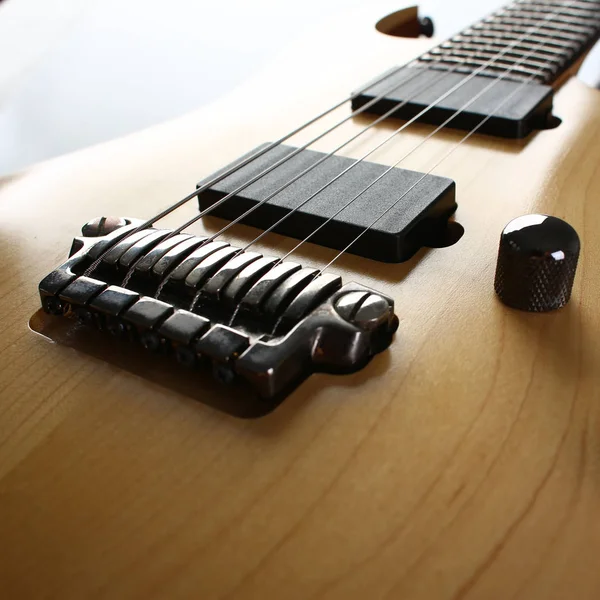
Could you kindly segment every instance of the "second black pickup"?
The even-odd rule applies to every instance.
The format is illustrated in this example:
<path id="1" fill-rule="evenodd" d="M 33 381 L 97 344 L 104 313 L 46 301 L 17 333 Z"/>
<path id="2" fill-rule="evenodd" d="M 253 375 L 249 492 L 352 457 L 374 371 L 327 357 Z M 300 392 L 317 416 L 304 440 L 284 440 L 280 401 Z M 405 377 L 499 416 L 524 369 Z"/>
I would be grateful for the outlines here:
<path id="1" fill-rule="evenodd" d="M 396 168 L 387 171 L 388 167 L 364 161 L 352 166 L 357 160 L 336 155 L 330 157 L 312 150 L 300 150 L 280 144 L 199 194 L 199 206 L 203 211 L 215 205 L 209 214 L 232 221 L 248 212 L 240 222 L 265 230 L 275 226 L 273 231 L 298 239 L 340 250 L 350 245 L 350 253 L 385 262 L 401 262 L 409 259 L 422 247 L 444 245 L 439 242 L 447 233 L 449 219 L 456 210 L 455 183 L 447 178 Z M 278 166 L 243 189 L 244 185 L 281 160 Z M 233 169 L 235 162 L 216 174 Z M 233 193 L 232 197 L 217 205 L 218 201 Z"/>

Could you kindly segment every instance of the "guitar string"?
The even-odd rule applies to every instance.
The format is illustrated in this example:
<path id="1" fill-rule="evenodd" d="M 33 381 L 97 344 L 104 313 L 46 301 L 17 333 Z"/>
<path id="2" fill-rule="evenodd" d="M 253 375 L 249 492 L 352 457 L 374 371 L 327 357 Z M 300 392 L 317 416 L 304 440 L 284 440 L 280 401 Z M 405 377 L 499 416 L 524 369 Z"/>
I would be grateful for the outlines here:
<path id="1" fill-rule="evenodd" d="M 451 148 L 430 168 L 424 173 L 396 200 L 390 204 L 387 208 L 347 245 L 340 251 L 323 267 L 314 275 L 313 280 L 317 279 L 351 248 L 354 244 L 393 209 L 400 202 L 443 162 L 448 158 L 464 143 L 473 135 L 507 103 L 531 81 L 536 77 L 537 73 L 542 72 L 543 67 L 541 67 L 529 76 L 494 108 L 491 113 L 486 116 L 456 144 Z M 322 227 L 355 200 L 358 196 L 353 199 L 306 238 L 300 242 L 274 265 L 275 266 L 279 264 L 294 252 Z M 465 108 L 463 107 L 433 131 L 432 131 L 419 146 L 432 137 L 443 128 Z M 273 328 L 272 335 L 276 332 L 283 317 L 279 317 Z M 238 312 L 239 306 L 228 323 L 231 327 Z M 505 77 L 509 71 L 505 71 L 501 77 Z M 548 41 L 541 43 L 540 47 L 544 46 Z M 402 157 L 394 166 L 402 162 Z M 491 87 L 487 86 L 482 93 Z M 386 172 L 393 169 L 392 165 Z"/>
<path id="2" fill-rule="evenodd" d="M 277 140 L 268 144 L 266 147 L 236 164 L 226 171 L 210 180 L 182 199 L 143 223 L 134 231 L 130 232 L 128 236 L 152 225 L 157 221 L 165 217 L 217 183 L 284 142 L 353 99 L 359 95 L 388 79 L 403 69 L 407 65 L 401 65 L 390 69 L 381 75 L 371 80 L 350 95 Z M 413 77 L 409 77 L 400 83 L 394 85 L 365 104 L 338 123 L 334 128 L 342 124 L 361 113 L 378 101 L 384 98 L 389 94 L 410 81 L 419 74 L 415 73 Z M 493 11 L 485 19 L 494 15 L 499 11 Z M 309 144 L 316 142 L 319 138 L 315 138 Z M 513 0 L 513 4 L 517 4 L 518 0 Z M 460 35 L 459 31 L 453 35 Z"/>
<path id="3" fill-rule="evenodd" d="M 335 126 L 325 132 L 309 142 L 304 146 L 295 150 L 295 152 L 291 153 L 275 164 L 270 166 L 267 170 L 260 173 L 234 191 L 229 193 L 226 197 L 219 199 L 219 203 L 210 207 L 202 215 L 198 215 L 191 221 L 178 228 L 174 233 L 180 233 L 183 229 L 199 219 L 221 203 L 235 195 L 239 191 L 250 185 L 271 171 L 282 163 L 290 159 L 300 151 L 304 149 L 337 127 L 363 111 L 366 108 L 370 107 L 376 102 L 386 97 L 386 95 L 409 82 L 414 77 L 410 77 L 398 84 L 394 84 L 391 89 L 380 94 L 358 109 Z M 381 82 L 382 79 L 392 76 L 407 65 L 403 65 L 402 67 L 393 69 L 387 74 L 374 81 L 369 83 L 362 88 L 362 92 L 366 91 Z M 521 40 L 517 40 L 501 51 L 489 62 L 493 62 L 505 54 L 507 50 L 512 50 L 514 46 L 518 45 Z M 189 196 L 199 195 L 207 187 L 211 183 L 202 185 L 202 189 L 197 190 Z M 506 10 L 507 6 L 492 13 L 484 18 L 489 19 L 503 10 Z M 163 217 L 163 213 L 147 221 L 147 223 L 155 222 Z M 462 65 L 458 64 L 443 73 L 446 75 Z M 407 101 L 391 110 L 388 114 L 400 108 L 410 100 L 410 97 Z M 276 144 L 271 144 L 265 151 L 269 151 Z M 541 26 L 538 25 L 529 29 L 534 31 Z M 349 99 L 356 97 L 360 92 L 356 92 Z M 251 157 L 245 161 L 249 162 L 255 158 Z M 484 68 L 490 65 L 482 65 L 481 68 Z M 457 32 L 453 37 L 458 35 L 462 32 Z M 516 0 L 511 4 L 516 6 Z M 234 169 L 239 168 L 236 165 Z M 290 133 L 286 138 L 291 136 Z M 336 107 L 340 107 L 339 103 Z M 181 202 L 176 205 L 181 205 Z M 439 45 L 433 48 L 439 47 Z"/>
<path id="4" fill-rule="evenodd" d="M 273 170 L 281 164 L 285 162 L 331 131 L 357 114 L 364 111 L 373 104 L 390 92 L 388 90 L 370 101 L 354 112 L 339 123 L 305 145 L 297 149 L 246 182 L 204 211 L 202 211 L 192 219 L 185 223 L 180 227 L 168 233 L 167 236 L 161 239 L 162 243 L 175 236 L 213 210 L 218 206 L 236 194 Z M 212 184 L 212 181 L 205 184 L 182 200 L 163 212 L 130 231 L 123 241 L 171 212 L 199 194 Z M 107 248 L 92 264 L 86 271 L 84 275 L 90 275 L 101 262 L 111 248 Z M 131 266 L 124 279 L 122 285 L 126 286 L 134 273 L 137 265 L 143 257 L 141 257 Z M 371 124 L 366 129 L 371 128 L 407 103 L 410 99 L 395 107 L 378 120 Z M 518 43 L 516 42 L 504 49 L 494 58 L 488 62 L 492 63 L 500 56 L 504 54 Z M 242 165 L 238 165 L 239 168 L 257 158 L 257 155 L 253 155 L 242 162 Z M 412 78 L 408 78 L 400 84 L 393 87 L 395 89 L 407 83 Z M 304 172 L 294 180 L 298 179 L 312 168 L 318 166 L 315 164 Z M 322 159 L 324 160 L 336 152 L 343 147 L 343 145 Z M 274 195 L 292 183 L 293 182 L 289 182 L 273 194 Z M 385 80 L 385 75 L 376 80 L 377 81 Z M 367 90 L 375 84 L 370 83 L 366 87 Z M 272 148 L 272 144 L 263 150 L 267 151 Z M 222 175 L 216 179 L 220 180 L 224 177 Z M 393 69 L 391 74 L 398 71 Z M 415 77 L 419 74 L 415 73 Z"/>
<path id="5" fill-rule="evenodd" d="M 320 276 L 380 220 L 392 209 L 462 144 L 474 134 L 512 98 L 540 73 L 544 70 L 546 63 L 544 63 L 528 77 L 503 100 L 489 115 L 484 118 L 437 162 L 413 184 L 393 203 L 327 264 L 316 273 L 314 279 Z M 318 231 L 345 209 L 406 158 L 445 127 L 462 112 L 509 74 L 516 66 L 527 60 L 528 56 L 537 50 L 533 47 L 528 53 L 484 88 L 428 135 L 424 139 L 378 177 L 364 189 L 318 227 L 312 233 L 302 240 L 284 256 L 277 261 L 273 266 L 274 267 L 280 264 Z M 194 310 L 202 292 L 198 291 L 189 309 Z M 234 322 L 239 309 L 239 305 L 229 321 L 230 327 Z M 544 47 L 549 42 L 545 41 L 538 44 L 538 50 Z M 273 332 L 276 332 L 281 318 L 274 325 Z M 254 240 L 235 255 L 252 245 Z M 268 230 L 261 234 L 258 238 L 266 234 Z M 281 219 L 271 227 L 277 226 Z M 553 14 L 552 19 L 557 14 Z"/>
<path id="6" fill-rule="evenodd" d="M 394 202 L 326 265 L 317 272 L 314 279 L 320 276 L 380 220 L 392 209 L 436 168 L 453 153 L 456 149 L 473 135 L 528 83 L 544 70 L 545 63 L 536 70 L 506 98 L 487 116 L 479 123 L 424 174 L 403 194 Z M 415 150 L 446 126 L 461 112 L 495 85 L 498 81 L 494 81 L 483 89 L 480 93 L 433 131 L 419 144 L 387 170 L 366 188 L 346 204 L 314 231 L 274 264 L 274 268 L 280 264 L 318 231 L 359 197 Z M 550 42 L 546 40 L 538 44 L 538 48 L 533 47 L 530 52 L 526 54 L 514 66 L 524 62 L 530 54 L 545 47 Z M 230 327 L 235 320 L 239 310 L 239 306 L 234 312 L 229 322 Z M 194 309 L 201 293 L 197 293 L 189 310 Z M 513 68 L 506 70 L 498 79 L 503 79 Z M 281 320 L 281 318 L 274 324 L 273 333 L 275 332 Z"/>
<path id="7" fill-rule="evenodd" d="M 356 161 L 341 173 L 321 188 L 288 214 L 286 218 L 324 189 L 337 180 L 351 169 L 370 155 L 404 129 L 413 123 L 434 106 L 479 73 L 487 68 L 521 41 L 527 37 L 528 33 L 534 32 L 541 28 L 544 23 L 561 11 L 559 10 L 545 18 L 536 26 L 529 28 L 527 33 L 519 39 L 508 45 L 494 57 L 476 69 L 463 81 L 456 85 L 414 117 L 395 131 L 376 147 Z M 259 202 L 253 207 L 229 223 L 220 230 L 206 239 L 203 244 L 212 241 L 284 189 L 299 179 L 309 171 L 317 166 L 349 142 L 347 142 L 301 173 Z M 164 239 L 179 233 L 196 222 L 218 205 L 214 204 L 209 207 L 179 227 Z M 135 264 L 127 274 L 123 282 L 125 286 L 135 271 Z M 155 296 L 157 298 L 169 278 L 168 274 L 160 285 Z M 267 233 L 263 232 L 238 253 L 244 250 Z M 513 64 L 513 67 L 523 62 L 532 53 L 527 53 L 525 57 Z M 379 123 L 383 118 L 380 118 L 371 125 Z M 218 202 L 226 200 L 231 194 Z"/>
<path id="8" fill-rule="evenodd" d="M 241 191 L 261 179 L 277 167 L 286 162 L 335 129 L 337 125 L 287 155 L 263 171 L 242 184 L 212 205 L 203 210 L 180 226 L 169 232 L 160 242 L 163 243 L 182 232 L 222 204 L 236 195 Z M 337 152 L 380 123 L 391 116 L 422 92 L 440 82 L 426 82 L 425 86 L 418 89 L 405 100 L 392 108 L 331 151 L 324 155 L 316 162 L 283 184 L 266 198 L 261 201 L 261 205 L 269 200 L 317 167 Z M 140 256 L 129 268 L 122 282 L 121 286 L 126 287 L 129 281 L 134 274 L 137 266 L 144 257 Z M 382 97 L 377 97 L 344 119 L 344 122 L 366 109 Z M 414 69 L 417 73 L 394 88 L 401 87 L 425 72 L 421 69 Z M 202 244 L 208 243 L 225 231 L 229 227 L 225 227 L 213 236 L 209 236 Z M 450 71 L 443 73 L 444 77 L 456 70 L 457 66 Z M 240 219 L 236 219 L 230 226 L 236 224 Z"/>
<path id="9" fill-rule="evenodd" d="M 425 173 L 382 213 L 374 220 L 329 262 L 324 267 L 320 269 L 315 278 L 321 275 L 343 255 L 364 235 L 369 231 L 407 195 L 420 183 L 448 158 L 465 142 L 473 135 L 491 118 L 513 97 L 527 85 L 535 76 L 533 73 L 508 95 L 490 114 L 485 117 L 470 131 L 446 153 Z M 300 246 L 303 242 L 297 245 Z"/>
<path id="10" fill-rule="evenodd" d="M 455 91 L 454 87 L 461 87 L 462 83 L 455 86 L 432 104 L 393 132 L 380 143 L 363 155 L 340 173 L 295 207 L 271 226 L 262 232 L 255 238 L 245 245 L 238 253 L 245 251 L 305 205 L 316 196 L 376 151 L 417 120 L 429 109 Z M 294 178 L 284 186 L 273 192 L 241 215 L 231 221 L 216 233 L 208 237 L 206 242 L 212 241 L 218 237 L 273 197 L 286 187 L 301 177 L 305 171 Z M 535 51 L 531 50 L 524 55 L 499 77 L 493 78 L 493 83 L 480 92 L 465 105 L 455 112 L 453 116 L 446 123 L 462 112 L 488 90 L 505 77 L 516 67 L 527 60 Z M 434 134 L 430 134 L 401 159 L 394 166 L 409 156 L 428 140 Z M 359 197 L 393 168 L 391 167 L 357 195 L 353 200 Z M 472 73 L 473 76 L 490 66 L 500 55 L 496 55 L 493 59 L 480 67 Z M 548 15 L 534 30 L 539 29 L 541 25 L 555 16 L 560 10 Z M 513 43 L 505 48 L 502 54 L 510 50 Z M 316 167 L 321 162 L 317 162 L 312 167 Z M 445 125 L 441 125 L 435 132 L 439 130 Z M 309 234 L 310 238 L 316 231 Z M 338 148 L 332 152 L 337 152 Z M 198 216 L 194 217 L 197 221 Z"/>
<path id="11" fill-rule="evenodd" d="M 258 158 L 333 112 L 362 93 L 375 86 L 392 77 L 404 67 L 400 66 L 391 69 L 366 84 L 358 90 L 332 106 L 326 109 L 275 141 L 270 143 L 264 148 L 232 166 L 223 173 L 211 179 L 188 195 L 165 209 L 156 215 L 146 220 L 143 224 L 139 226 L 140 230 L 167 216 L 171 212 L 177 209 L 211 187 Z M 387 94 L 391 92 L 404 83 L 396 84 L 378 97 L 378 100 L 382 99 Z"/>
<path id="12" fill-rule="evenodd" d="M 428 83 L 425 87 L 419 89 L 406 100 L 392 108 L 330 152 L 324 155 L 317 161 L 270 193 L 267 197 L 260 201 L 260 205 L 262 205 L 314 169 L 347 145 L 406 105 L 410 100 L 437 83 L 449 74 L 454 73 L 460 65 L 456 65 L 443 74 L 441 78 L 433 82 Z M 160 241 L 163 242 L 180 233 L 185 229 L 213 210 L 218 205 L 214 204 L 202 211 L 187 222 L 172 231 Z M 217 232 L 203 240 L 202 245 L 209 243 L 219 236 L 232 226 L 236 224 L 248 214 L 259 206 L 250 209 Z M 422 113 L 420 113 L 409 122 L 404 124 L 364 156 L 358 162 L 363 160 L 394 137 L 398 131 L 407 127 L 417 119 Z M 135 272 L 136 265 L 145 257 L 141 256 L 129 269 L 122 282 L 122 287 L 126 286 Z M 162 279 L 155 295 L 157 299 L 170 278 L 171 272 Z M 318 193 L 336 181 L 331 179 L 324 187 L 303 202 L 305 203 Z M 232 192 L 225 197 L 219 200 L 220 204 L 237 192 Z M 421 74 L 426 71 L 419 69 L 414 69 Z M 337 179 L 346 172 L 349 168 L 337 176 Z M 245 250 L 241 249 L 236 255 Z"/>
<path id="13" fill-rule="evenodd" d="M 399 66 L 369 83 L 358 91 L 295 129 L 277 140 L 268 144 L 260 150 L 254 153 L 207 181 L 183 198 L 147 220 L 131 230 L 120 242 L 129 238 L 137 233 L 150 227 L 156 222 L 166 217 L 218 183 L 267 153 L 350 101 L 356 96 L 377 85 L 403 68 Z M 351 113 L 322 133 L 273 164 L 256 176 L 256 181 L 270 172 L 351 119 L 361 114 L 377 102 L 418 76 L 420 72 L 416 72 L 400 83 L 396 83 Z M 84 274 L 88 277 L 99 265 L 112 248 L 112 246 L 104 251 L 86 270 Z M 246 182 L 227 196 L 219 200 L 220 204 L 252 184 L 254 180 Z M 181 231 L 170 233 L 165 240 Z"/>
<path id="14" fill-rule="evenodd" d="M 450 90 L 439 99 L 428 107 L 410 122 L 413 122 L 428 110 L 430 110 L 435 104 L 460 87 L 487 67 L 492 64 L 521 41 L 525 39 L 529 33 L 534 32 L 542 26 L 544 22 L 551 18 L 554 15 L 549 15 L 544 19 L 535 27 L 530 27 L 522 37 L 507 46 L 494 57 L 482 65 L 474 71 L 464 80 L 461 83 Z M 171 235 L 174 235 L 196 221 L 216 207 L 216 205 L 212 205 L 209 209 L 205 210 L 176 230 L 176 232 L 171 232 Z M 164 215 L 169 213 L 171 209 L 174 210 L 184 202 L 181 201 L 169 209 L 161 213 L 152 219 L 150 219 L 135 230 L 142 230 L 146 224 L 151 224 L 155 221 L 159 220 Z M 86 270 L 85 274 L 88 275 L 95 269 L 110 249 L 108 249 Z M 200 188 L 193 193 L 189 195 L 188 200 L 201 192 L 203 188 Z M 561 8 L 569 5 L 562 3 Z M 367 89 L 374 84 L 367 84 Z M 219 203 L 227 199 L 228 198 L 222 198 Z M 128 237 L 136 231 L 129 232 Z M 255 179 L 258 180 L 262 174 Z M 219 232 L 215 235 L 219 235 L 222 232 Z M 560 8 L 555 12 L 560 12 Z M 253 160 L 251 157 L 248 161 Z M 250 185 L 251 181 L 246 184 Z M 275 168 L 276 165 L 271 168 Z"/>
<path id="15" fill-rule="evenodd" d="M 366 192 L 406 159 L 444 128 L 460 114 L 503 79 L 510 71 L 506 71 L 495 80 L 480 91 L 477 95 L 455 112 L 400 158 L 390 166 L 367 186 L 330 216 L 320 225 L 277 261 L 276 266 L 285 260 L 306 242 L 307 242 L 337 216 L 362 196 Z M 243 249 L 245 251 L 250 247 L 259 239 L 274 229 L 292 213 L 288 213 L 268 229 L 261 233 L 257 238 L 246 245 Z M 541 67 L 524 81 L 528 83 L 534 79 L 537 74 L 543 72 L 543 67 Z M 396 203 L 400 201 L 410 190 L 420 182 L 424 178 L 420 178 Z M 488 119 L 477 125 L 478 130 L 489 118 Z M 502 106 L 495 108 L 494 115 Z M 521 84 L 516 90 L 522 90 Z M 524 56 L 522 60 L 526 60 L 528 56 Z M 515 67 L 519 64 L 515 62 Z M 513 93 L 508 97 L 513 97 Z"/>
<path id="16" fill-rule="evenodd" d="M 322 157 L 316 162 L 311 165 L 278 188 L 261 201 L 262 204 L 269 200 L 321 164 L 327 159 L 335 155 L 335 153 L 390 116 L 395 112 L 407 104 L 410 100 L 440 81 L 430 82 L 424 87 L 420 88 L 406 100 L 391 109 L 382 115 L 349 139 Z M 216 208 L 216 205 L 211 205 L 192 219 L 171 232 L 160 241 L 163 242 L 178 234 L 195 222 Z M 126 286 L 135 272 L 136 267 L 144 257 L 143 254 L 132 264 L 122 281 L 122 287 Z M 170 279 L 172 272 L 164 277 L 160 283 L 154 297 L 159 297 L 163 289 Z M 207 237 L 202 243 L 203 246 L 212 241 L 227 229 L 223 228 L 212 236 Z M 237 192 L 232 192 L 225 197 L 219 200 L 219 204 L 223 202 Z M 455 71 L 459 66 L 452 67 L 448 72 L 442 74 L 445 76 Z M 425 70 L 415 69 L 419 74 L 423 74 Z M 237 223 L 246 213 L 239 218 L 229 225 Z M 406 84 L 406 79 L 401 85 Z"/>
<path id="17" fill-rule="evenodd" d="M 420 93 L 426 89 L 433 86 L 458 69 L 461 64 L 456 64 L 443 73 L 439 79 L 433 81 L 423 89 L 419 89 L 405 100 L 392 108 L 343 143 L 285 183 L 245 213 L 231 222 L 219 231 L 203 240 L 203 245 L 212 241 L 246 216 L 317 167 L 340 150 L 390 116 L 404 106 Z M 330 132 L 338 126 L 335 126 L 286 156 L 224 196 L 216 202 L 161 238 L 160 244 L 181 233 L 222 204 L 269 173 Z M 434 106 L 457 89 L 497 60 L 519 43 L 518 39 L 509 45 L 483 65 L 470 74 L 466 79 L 455 86 L 394 132 L 379 145 L 356 162 L 361 162 L 401 131 L 409 126 Z M 137 265 L 145 258 L 143 254 L 131 264 L 121 284 L 125 288 L 135 273 Z M 313 195 L 307 201 L 315 195 L 330 185 L 354 166 L 353 164 Z M 364 105 L 362 109 L 366 109 L 390 92 L 384 92 Z M 170 278 L 168 274 L 161 282 L 154 297 L 158 296 Z M 394 86 L 393 90 L 402 86 L 416 77 L 411 77 Z M 347 121 L 361 111 L 360 109 L 343 120 L 340 124 Z M 538 30 L 541 24 L 531 30 Z M 418 68 L 418 74 L 422 74 L 422 70 Z M 490 17 L 499 12 L 495 11 Z M 91 270 L 96 266 L 92 265 Z"/>

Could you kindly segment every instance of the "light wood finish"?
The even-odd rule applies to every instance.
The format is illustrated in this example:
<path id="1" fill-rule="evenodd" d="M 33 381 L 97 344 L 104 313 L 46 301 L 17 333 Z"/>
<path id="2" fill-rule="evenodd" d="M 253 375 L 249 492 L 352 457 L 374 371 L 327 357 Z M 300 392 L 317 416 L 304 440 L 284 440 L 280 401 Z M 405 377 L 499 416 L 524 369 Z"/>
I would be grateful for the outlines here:
<path id="1" fill-rule="evenodd" d="M 64 259 L 72 238 L 84 222 L 101 214 L 147 217 L 189 191 L 200 178 L 258 144 L 271 140 L 386 68 L 420 54 L 432 41 L 398 39 L 377 33 L 373 26 L 386 10 L 369 8 L 318 29 L 303 44 L 290 48 L 261 77 L 217 105 L 162 126 L 38 166 L 4 181 L 0 194 L 0 309 L 4 325 L 0 341 L 0 586 L 2 598 L 245 598 L 543 599 L 597 599 L 600 595 L 600 304 L 600 142 L 600 95 L 573 79 L 556 94 L 556 112 L 564 123 L 521 143 L 475 136 L 436 171 L 458 181 L 459 219 L 467 233 L 454 247 L 421 253 L 408 264 L 392 266 L 346 255 L 334 268 L 348 281 L 356 280 L 394 296 L 401 325 L 392 347 L 355 376 L 313 376 L 269 416 L 248 422 L 228 416 L 87 355 L 45 340 L 28 329 L 28 320 L 38 308 L 37 281 Z M 566 309 L 547 315 L 523 314 L 503 307 L 492 292 L 498 235 L 509 219 L 535 210 L 566 218 L 581 234 L 583 250 L 572 301 Z M 428 143 L 405 164 L 425 170 L 463 135 L 448 131 Z M 415 126 L 373 159 L 390 164 L 432 129 Z M 346 154 L 357 157 L 397 125 L 390 122 L 351 145 Z M 296 256 L 307 264 L 322 265 L 335 253 L 308 244 Z M 317 146 L 329 148 L 368 122 L 358 118 Z M 273 253 L 293 247 L 294 241 L 273 235 L 260 247 Z M 249 240 L 257 231 L 239 226 L 232 241 Z M 170 223 L 194 213 L 193 203 Z M 209 220 L 205 228 L 214 232 L 220 221 Z"/>

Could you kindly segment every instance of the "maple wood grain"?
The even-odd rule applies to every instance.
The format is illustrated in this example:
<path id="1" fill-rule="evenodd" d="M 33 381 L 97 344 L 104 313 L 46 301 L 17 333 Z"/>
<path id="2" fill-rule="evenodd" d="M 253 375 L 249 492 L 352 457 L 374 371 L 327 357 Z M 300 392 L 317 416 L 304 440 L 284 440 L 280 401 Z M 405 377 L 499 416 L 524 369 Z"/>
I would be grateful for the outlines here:
<path id="1" fill-rule="evenodd" d="M 573 78 L 556 94 L 555 105 L 563 124 L 518 143 L 475 135 L 435 171 L 457 181 L 459 209 L 456 216 L 466 235 L 453 247 L 421 252 L 409 263 L 390 266 L 347 255 L 332 267 L 347 281 L 358 281 L 394 296 L 401 325 L 391 348 L 354 376 L 313 375 L 270 415 L 258 420 L 238 420 L 84 353 L 50 342 L 28 329 L 28 321 L 39 305 L 37 282 L 63 260 L 82 223 L 102 214 L 147 217 L 187 193 L 201 178 L 255 146 L 275 138 L 393 64 L 404 62 L 423 51 L 432 40 L 405 40 L 376 33 L 374 23 L 384 14 L 369 7 L 316 29 L 309 39 L 287 50 L 261 76 L 216 105 L 155 128 L 40 165 L 3 181 L 0 193 L 0 310 L 3 326 L 0 347 L 0 584 L 4 598 L 220 598 L 579 599 L 600 597 L 599 551 L 600 439 L 600 95 Z M 492 289 L 499 232 L 510 219 L 528 212 L 546 212 L 568 220 L 580 233 L 583 249 L 571 303 L 563 311 L 542 315 L 518 313 L 499 304 Z M 425 170 L 464 134 L 447 130 L 431 140 L 402 166 Z M 415 125 L 371 158 L 390 165 L 432 129 Z M 391 121 L 376 128 L 345 149 L 348 156 L 359 156 L 399 124 Z M 307 265 L 323 265 L 335 254 L 307 243 L 294 257 Z M 314 146 L 329 149 L 370 121 L 359 117 Z M 296 241 L 270 234 L 257 247 L 272 254 L 292 248 Z M 237 226 L 229 238 L 233 243 L 252 239 L 256 230 Z M 192 203 L 165 223 L 174 225 L 195 212 Z M 215 231 L 223 222 L 212 219 L 192 231 Z M 347 106 L 326 122 L 346 114 Z"/>

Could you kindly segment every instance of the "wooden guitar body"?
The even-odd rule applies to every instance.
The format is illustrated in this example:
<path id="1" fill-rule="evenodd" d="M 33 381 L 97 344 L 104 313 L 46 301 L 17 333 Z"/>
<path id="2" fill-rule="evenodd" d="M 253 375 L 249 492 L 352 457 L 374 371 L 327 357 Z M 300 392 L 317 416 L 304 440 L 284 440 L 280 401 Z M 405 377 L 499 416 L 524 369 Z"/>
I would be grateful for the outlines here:
<path id="1" fill-rule="evenodd" d="M 433 44 L 429 39 L 402 39 L 377 32 L 374 24 L 398 5 L 341 15 L 280 55 L 268 70 L 221 102 L 164 125 L 40 165 L 4 180 L 0 191 L 0 309 L 4 326 L 0 342 L 0 586 L 3 598 L 207 598 L 594 599 L 600 597 L 600 299 L 600 95 L 573 77 L 556 93 L 554 111 L 563 124 L 516 142 L 474 135 L 434 172 L 455 179 L 463 238 L 451 247 L 421 251 L 406 264 L 385 264 L 346 254 L 333 267 L 347 281 L 357 281 L 394 297 L 400 325 L 392 346 L 354 376 L 312 375 L 267 417 L 241 420 L 207 406 L 222 389 L 206 384 L 206 405 L 143 376 L 143 362 L 136 373 L 30 330 L 29 321 L 39 308 L 38 282 L 66 257 L 71 241 L 84 223 L 102 214 L 146 218 L 188 193 L 198 181 L 258 145 L 273 140 L 395 64 L 403 64 Z M 547 314 L 528 314 L 507 308 L 494 296 L 493 279 L 500 232 L 510 219 L 535 211 L 567 219 L 582 237 L 582 252 L 572 299 L 567 308 Z M 443 130 L 402 165 L 424 172 L 464 135 L 464 131 Z M 377 162 L 390 165 L 434 128 L 427 125 L 413 125 L 372 157 Z M 356 158 L 399 125 L 391 119 L 374 128 L 343 151 Z M 373 119 L 360 116 L 314 146 L 325 152 Z M 326 265 L 336 252 L 307 243 L 295 258 L 307 265 Z M 282 254 L 296 241 L 270 233 L 257 249 Z M 237 226 L 227 234 L 238 244 L 257 235 L 251 227 Z M 192 202 L 167 220 L 173 227 L 198 210 Z M 193 232 L 216 232 L 225 222 L 207 218 Z"/>

